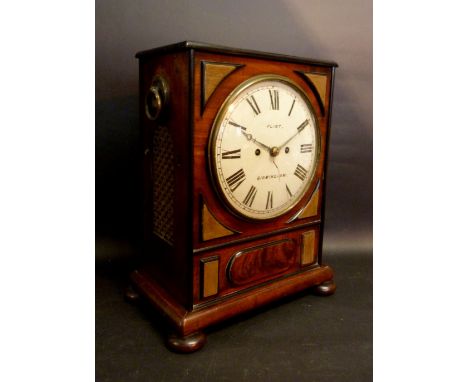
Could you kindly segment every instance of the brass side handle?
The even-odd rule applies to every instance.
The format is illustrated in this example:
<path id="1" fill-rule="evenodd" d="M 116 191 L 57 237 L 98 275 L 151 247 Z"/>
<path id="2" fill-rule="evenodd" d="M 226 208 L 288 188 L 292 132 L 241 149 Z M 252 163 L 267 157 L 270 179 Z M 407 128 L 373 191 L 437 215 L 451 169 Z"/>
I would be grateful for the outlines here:
<path id="1" fill-rule="evenodd" d="M 156 76 L 153 80 L 151 85 L 146 95 L 145 108 L 147 118 L 151 120 L 157 120 L 161 114 L 168 100 L 168 96 L 169 92 L 167 83 L 165 79 L 160 76 Z"/>

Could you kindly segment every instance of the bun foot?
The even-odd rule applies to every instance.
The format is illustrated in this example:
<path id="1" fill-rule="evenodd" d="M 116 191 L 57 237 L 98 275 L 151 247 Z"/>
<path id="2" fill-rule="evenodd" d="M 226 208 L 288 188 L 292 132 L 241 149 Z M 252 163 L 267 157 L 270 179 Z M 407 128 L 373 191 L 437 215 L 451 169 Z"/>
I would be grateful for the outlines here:
<path id="1" fill-rule="evenodd" d="M 125 292 L 125 297 L 127 301 L 132 302 L 137 302 L 135 301 L 139 300 L 140 296 L 134 289 L 131 285 L 129 286 L 128 286 Z"/>
<path id="2" fill-rule="evenodd" d="M 336 287 L 334 280 L 328 280 L 330 281 L 326 281 L 321 284 L 317 285 L 312 288 L 312 293 L 318 296 L 329 296 L 335 293 Z"/>
<path id="3" fill-rule="evenodd" d="M 196 332 L 186 336 L 181 336 L 177 334 L 173 334 L 169 335 L 167 341 L 167 345 L 169 349 L 175 352 L 182 353 L 189 353 L 194 352 L 198 350 L 203 347 L 206 342 L 206 335 L 202 332 Z"/>

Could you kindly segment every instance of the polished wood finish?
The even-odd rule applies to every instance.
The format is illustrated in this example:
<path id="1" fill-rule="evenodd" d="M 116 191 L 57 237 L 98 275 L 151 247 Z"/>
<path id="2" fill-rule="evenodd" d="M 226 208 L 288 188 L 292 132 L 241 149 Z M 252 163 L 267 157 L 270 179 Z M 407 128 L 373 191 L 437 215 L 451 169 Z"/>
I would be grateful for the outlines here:
<path id="1" fill-rule="evenodd" d="M 243 293 L 235 295 L 231 298 L 219 300 L 216 304 L 210 303 L 201 304 L 193 310 L 187 310 L 175 301 L 170 294 L 153 280 L 152 276 L 142 271 L 136 271 L 132 273 L 131 278 L 139 291 L 146 296 L 151 304 L 162 314 L 177 332 L 180 336 L 185 336 L 238 315 L 314 286 L 333 279 L 333 272 L 328 265 L 314 268 L 310 268 L 306 271 L 294 274 L 289 277 L 279 279 L 275 282 L 265 283 L 254 289 L 246 289 Z"/>
<path id="2" fill-rule="evenodd" d="M 336 289 L 336 285 L 333 279 L 332 280 L 328 280 L 320 284 L 313 287 L 312 289 L 312 293 L 318 296 L 329 296 L 335 293 Z"/>
<path id="3" fill-rule="evenodd" d="M 193 209 L 190 196 L 191 184 L 191 136 L 186 132 L 191 120 L 190 111 L 191 77 L 190 64 L 191 56 L 189 51 L 181 52 L 149 58 L 140 61 L 140 99 L 139 108 L 141 141 L 140 145 L 143 173 L 143 225 L 144 239 L 142 265 L 152 273 L 155 279 L 169 291 L 183 305 L 189 307 L 191 303 L 189 292 L 192 278 L 191 273 L 191 247 L 190 243 L 191 225 L 187 221 L 187 212 Z M 174 236 L 177 238 L 171 247 L 159 239 L 153 232 L 153 202 L 155 177 L 157 173 L 153 171 L 153 151 L 159 149 L 154 147 L 154 139 L 155 129 L 167 127 L 174 146 L 174 188 L 176 192 L 172 195 L 174 208 L 173 217 Z M 168 84 L 170 97 L 158 121 L 149 120 L 146 116 L 145 105 L 147 91 L 157 76 L 162 76 Z"/>
<path id="4" fill-rule="evenodd" d="M 140 298 L 140 294 L 138 294 L 135 290 L 132 285 L 129 285 L 126 290 L 125 293 L 125 297 L 127 301 L 131 302 L 135 302 L 139 300 Z"/>
<path id="5" fill-rule="evenodd" d="M 240 286 L 253 283 L 266 278 L 271 278 L 284 273 L 294 266 L 296 258 L 296 250 L 295 243 L 289 239 L 280 241 L 245 249 L 238 252 L 232 256 L 227 267 L 228 279 L 234 286 Z"/>
<path id="6" fill-rule="evenodd" d="M 193 261 L 193 272 L 194 276 L 193 287 L 193 301 L 194 307 L 205 302 L 200 297 L 201 294 L 199 288 L 200 260 L 215 255 L 219 257 L 219 268 L 222 270 L 219 275 L 219 291 L 217 295 L 209 300 L 214 301 L 218 300 L 241 293 L 246 289 L 258 286 L 265 282 L 301 272 L 303 268 L 300 263 L 301 241 L 301 237 L 302 233 L 311 228 L 301 228 L 300 230 L 266 236 L 260 239 L 237 243 L 194 254 Z M 278 243 L 281 242 L 290 242 L 293 244 L 288 245 L 289 252 L 287 256 L 288 262 L 288 267 L 281 267 L 276 268 L 276 272 L 269 274 L 261 271 L 259 257 L 256 258 L 258 268 L 257 273 L 258 278 L 254 277 L 250 280 L 246 278 L 242 285 L 235 285 L 229 278 L 229 267 L 236 255 L 240 252 L 249 251 L 253 248 L 258 248 L 265 247 L 273 243 Z M 255 262 L 251 262 L 251 267 L 255 267 Z M 255 273 L 251 271 L 252 276 Z"/>
<path id="7" fill-rule="evenodd" d="M 181 336 L 176 333 L 170 334 L 167 339 L 167 344 L 168 348 L 175 352 L 182 353 L 190 353 L 194 352 L 198 350 L 204 346 L 206 342 L 206 335 L 202 332 L 195 332 L 191 334 L 186 336 Z"/>
<path id="8" fill-rule="evenodd" d="M 321 100 L 300 73 L 305 72 L 313 72 L 322 73 L 328 80 L 328 87 L 331 82 L 331 69 L 327 67 L 314 67 L 292 63 L 284 63 L 279 66 L 277 62 L 261 60 L 249 57 L 239 57 L 199 52 L 195 52 L 194 59 L 194 119 L 193 152 L 194 156 L 193 169 L 193 181 L 194 187 L 192 197 L 193 203 L 198 203 L 201 194 L 210 211 L 220 223 L 243 234 L 236 235 L 237 240 L 247 236 L 269 234 L 273 231 L 293 227 L 299 227 L 321 219 L 320 214 L 314 219 L 298 219 L 290 223 L 291 218 L 303 209 L 323 175 L 325 151 L 327 140 L 326 134 L 328 127 L 328 114 L 330 106 L 327 101 L 324 106 L 326 111 L 322 116 L 320 109 Z M 243 82 L 253 76 L 266 73 L 275 74 L 290 78 L 295 81 L 307 95 L 316 113 L 320 134 L 320 153 L 316 172 L 309 188 L 300 202 L 288 213 L 267 223 L 246 220 L 226 211 L 226 207 L 222 199 L 217 193 L 209 173 L 208 152 L 208 141 L 212 126 L 217 113 L 223 102 L 234 89 Z M 216 62 L 228 62 L 235 64 L 244 65 L 225 78 L 215 90 L 205 106 L 203 113 L 200 112 L 201 94 L 201 73 L 203 61 Z M 225 239 L 221 238 L 208 242 L 200 240 L 199 225 L 199 210 L 195 210 L 193 216 L 193 249 L 200 249 L 226 243 Z"/>
<path id="9" fill-rule="evenodd" d="M 136 292 L 148 299 L 176 330 L 177 335 L 168 340 L 168 346 L 175 351 L 193 351 L 203 346 L 205 340 L 201 330 L 208 326 L 308 288 L 324 295 L 333 290 L 333 273 L 330 267 L 322 264 L 321 255 L 322 249 L 326 162 L 330 126 L 331 104 L 335 63 L 257 52 L 218 47 L 190 42 L 185 42 L 140 53 L 140 102 L 141 150 L 143 165 L 143 201 L 144 229 L 143 252 L 138 270 L 132 273 L 131 279 Z M 295 82 L 306 94 L 316 114 L 319 132 L 319 154 L 316 172 L 300 202 L 284 215 L 261 223 L 243 218 L 231 213 L 217 193 L 209 172 L 208 145 L 211 129 L 217 113 L 226 98 L 240 84 L 251 77 L 265 73 L 283 76 Z M 153 206 L 155 195 L 153 188 L 159 169 L 152 157 L 164 148 L 154 138 L 157 129 L 167 129 L 172 146 L 174 190 L 163 195 L 173 204 L 170 240 L 161 239 L 152 229 L 154 214 Z M 145 99 L 149 86 L 161 76 L 168 85 L 168 101 L 156 122 L 145 117 Z"/>
<path id="10" fill-rule="evenodd" d="M 156 48 L 137 52 L 136 57 L 143 60 L 151 57 L 183 51 L 192 50 L 194 51 L 205 52 L 223 53 L 231 56 L 252 57 L 265 60 L 271 60 L 281 62 L 294 62 L 333 68 L 338 67 L 337 63 L 333 61 L 318 60 L 304 57 L 300 57 L 274 53 L 229 47 L 193 41 L 184 41 L 181 42 Z"/>

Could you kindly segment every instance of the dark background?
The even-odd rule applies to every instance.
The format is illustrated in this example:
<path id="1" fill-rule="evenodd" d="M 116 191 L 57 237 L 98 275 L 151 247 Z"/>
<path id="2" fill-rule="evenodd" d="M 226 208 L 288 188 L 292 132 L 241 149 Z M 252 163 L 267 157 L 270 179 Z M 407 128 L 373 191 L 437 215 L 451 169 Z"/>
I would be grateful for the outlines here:
<path id="1" fill-rule="evenodd" d="M 220 1 L 159 0 L 152 1 L 96 0 L 96 191 L 96 380 L 122 381 L 137 380 L 264 380 L 370 380 L 372 371 L 372 0 L 328 1 L 285 0 L 279 1 L 255 0 Z M 198 353 L 186 357 L 170 353 L 163 347 L 162 323 L 147 310 L 134 308 L 124 304 L 121 297 L 127 273 L 136 255 L 139 192 L 137 150 L 138 128 L 138 66 L 134 54 L 138 51 L 178 42 L 192 40 L 228 46 L 335 61 L 339 64 L 336 75 L 330 148 L 324 242 L 324 260 L 334 266 L 338 288 L 336 296 L 321 300 L 305 294 L 244 320 L 235 320 L 211 331 L 208 345 Z"/>

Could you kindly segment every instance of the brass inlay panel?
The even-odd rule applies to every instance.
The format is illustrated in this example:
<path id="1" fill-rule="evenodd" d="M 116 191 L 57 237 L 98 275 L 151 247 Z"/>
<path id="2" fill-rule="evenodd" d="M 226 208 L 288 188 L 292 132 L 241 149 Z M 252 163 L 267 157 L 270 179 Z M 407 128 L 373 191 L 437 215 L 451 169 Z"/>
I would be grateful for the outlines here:
<path id="1" fill-rule="evenodd" d="M 236 233 L 222 225 L 212 214 L 204 203 L 202 203 L 202 222 L 201 226 L 202 240 L 205 241 L 217 238 L 231 235 Z"/>
<path id="2" fill-rule="evenodd" d="M 316 236 L 316 231 L 315 230 L 311 231 L 303 232 L 302 237 L 301 260 L 301 265 L 308 265 L 316 263 L 316 248 L 315 244 Z"/>
<path id="3" fill-rule="evenodd" d="M 218 280 L 219 260 L 218 256 L 213 258 L 205 259 L 201 259 L 202 289 L 202 298 L 210 297 L 218 293 Z"/>
<path id="4" fill-rule="evenodd" d="M 318 215 L 319 195 L 320 187 L 320 183 L 319 183 L 314 192 L 311 198 L 305 207 L 298 216 L 298 219 L 300 219 L 312 217 Z"/>
<path id="5" fill-rule="evenodd" d="M 221 81 L 226 77 L 232 72 L 241 66 L 237 64 L 221 63 L 214 63 L 202 61 L 202 106 L 204 107 L 207 101 Z"/>
<path id="6" fill-rule="evenodd" d="M 327 76 L 323 74 L 309 73 L 303 73 L 312 83 L 315 87 L 321 99 L 323 105 L 327 104 L 326 103 L 327 80 Z"/>

